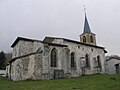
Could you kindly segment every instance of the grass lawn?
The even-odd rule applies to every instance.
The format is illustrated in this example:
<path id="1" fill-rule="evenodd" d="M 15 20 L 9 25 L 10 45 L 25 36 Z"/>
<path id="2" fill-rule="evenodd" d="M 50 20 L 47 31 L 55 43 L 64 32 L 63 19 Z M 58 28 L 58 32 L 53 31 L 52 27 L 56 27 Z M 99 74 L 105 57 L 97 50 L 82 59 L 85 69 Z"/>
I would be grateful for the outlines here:
<path id="1" fill-rule="evenodd" d="M 0 77 L 0 90 L 120 90 L 120 75 L 93 75 L 91 76 L 82 76 L 78 78 L 63 79 L 53 80 L 47 80 L 31 81 L 20 81 L 14 82 L 7 79 L 3 77 Z"/>

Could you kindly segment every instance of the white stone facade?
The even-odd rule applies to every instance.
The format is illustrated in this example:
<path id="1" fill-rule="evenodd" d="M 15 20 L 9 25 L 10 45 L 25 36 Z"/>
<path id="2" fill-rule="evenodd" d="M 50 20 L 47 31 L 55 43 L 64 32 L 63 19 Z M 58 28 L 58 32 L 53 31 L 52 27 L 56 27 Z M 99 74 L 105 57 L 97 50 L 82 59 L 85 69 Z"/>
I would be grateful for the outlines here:
<path id="1" fill-rule="evenodd" d="M 10 64 L 7 69 L 7 76 L 14 81 L 24 80 L 28 80 L 33 79 L 31 80 L 46 79 L 64 78 L 77 77 L 78 77 L 82 75 L 87 75 L 99 73 L 101 74 L 105 73 L 105 51 L 103 47 L 99 47 L 99 46 L 85 44 L 80 42 L 67 39 L 59 38 L 53 38 L 47 37 L 42 41 L 34 40 L 30 39 L 22 38 L 19 37 L 13 44 L 12 46 L 13 48 L 13 58 L 10 62 Z M 57 53 L 56 63 L 56 67 L 51 67 L 51 51 L 54 49 L 56 49 Z M 75 67 L 73 68 L 71 68 L 71 53 L 74 52 L 74 59 Z M 88 55 L 89 65 L 89 67 L 86 67 L 86 57 L 85 59 L 86 54 Z M 99 56 L 100 61 L 100 65 L 98 66 L 97 56 Z"/>

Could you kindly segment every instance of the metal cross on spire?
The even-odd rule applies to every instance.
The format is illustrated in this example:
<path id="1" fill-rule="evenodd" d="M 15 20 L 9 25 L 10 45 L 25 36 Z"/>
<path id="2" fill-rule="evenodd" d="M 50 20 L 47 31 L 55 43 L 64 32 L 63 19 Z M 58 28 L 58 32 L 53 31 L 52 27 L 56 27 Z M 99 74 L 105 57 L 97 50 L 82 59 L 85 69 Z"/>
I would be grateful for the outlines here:
<path id="1" fill-rule="evenodd" d="M 84 9 L 84 12 L 86 16 L 86 9 L 85 5 L 83 5 Z"/>

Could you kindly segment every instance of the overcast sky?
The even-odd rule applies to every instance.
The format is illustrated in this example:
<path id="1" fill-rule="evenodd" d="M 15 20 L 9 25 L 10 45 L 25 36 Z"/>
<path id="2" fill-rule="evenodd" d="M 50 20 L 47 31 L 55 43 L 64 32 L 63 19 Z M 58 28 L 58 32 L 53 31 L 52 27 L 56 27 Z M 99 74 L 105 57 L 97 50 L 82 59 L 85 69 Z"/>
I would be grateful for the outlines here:
<path id="1" fill-rule="evenodd" d="M 88 19 L 90 26 L 92 32 L 96 34 L 97 40 L 97 45 L 99 45 L 105 47 L 108 52 L 109 55 L 114 54 L 115 54 L 119 55 L 120 51 L 120 4 L 120 0 L 0 0 L 0 51 L 3 50 L 7 52 L 11 51 L 11 45 L 18 36 L 20 36 L 37 39 L 42 40 L 43 40 L 45 36 L 53 36 L 62 37 L 79 41 L 79 35 L 83 32 L 84 20 L 84 16 L 83 5 L 85 4 L 87 9 L 86 10 Z"/>

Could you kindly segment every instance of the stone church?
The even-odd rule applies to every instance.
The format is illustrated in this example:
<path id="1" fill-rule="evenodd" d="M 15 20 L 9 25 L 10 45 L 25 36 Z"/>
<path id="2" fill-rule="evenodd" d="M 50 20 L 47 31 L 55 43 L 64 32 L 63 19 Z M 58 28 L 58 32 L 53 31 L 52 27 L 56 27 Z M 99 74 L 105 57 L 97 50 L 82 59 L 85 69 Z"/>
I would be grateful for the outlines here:
<path id="1" fill-rule="evenodd" d="M 13 48 L 13 52 L 12 59 L 9 63 L 6 68 L 8 78 L 14 81 L 25 80 L 42 80 L 47 79 L 47 80 L 51 79 L 64 78 L 78 77 L 82 75 L 88 75 L 100 73 L 98 74 L 104 74 L 105 72 L 105 53 L 107 53 L 107 52 L 104 47 L 98 46 L 97 47 L 96 40 L 96 36 L 93 32 L 92 34 L 86 15 L 85 16 L 84 29 L 82 34 L 80 36 L 80 41 L 77 41 L 69 39 L 57 37 L 45 37 L 43 41 L 31 39 L 27 38 L 19 37 L 15 40 L 11 47 Z"/>

